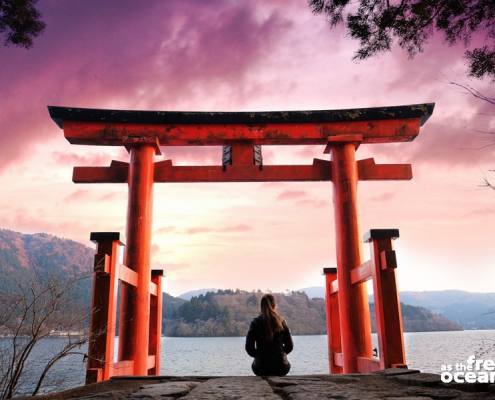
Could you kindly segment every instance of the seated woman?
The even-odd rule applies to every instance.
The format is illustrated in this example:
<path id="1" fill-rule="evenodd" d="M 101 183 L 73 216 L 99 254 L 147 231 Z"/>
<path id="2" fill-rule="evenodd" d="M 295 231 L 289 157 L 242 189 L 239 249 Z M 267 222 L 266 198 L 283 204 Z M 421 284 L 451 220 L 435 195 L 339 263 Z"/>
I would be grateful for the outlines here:
<path id="1" fill-rule="evenodd" d="M 252 364 L 252 369 L 255 374 L 259 376 L 285 376 L 289 371 L 291 366 L 287 359 L 287 354 L 293 350 L 293 344 L 290 332 L 284 318 L 277 311 L 274 296 L 270 294 L 265 294 L 261 300 L 261 314 L 251 322 L 249 330 L 247 334 L 245 348 L 248 354 L 255 359 Z"/>

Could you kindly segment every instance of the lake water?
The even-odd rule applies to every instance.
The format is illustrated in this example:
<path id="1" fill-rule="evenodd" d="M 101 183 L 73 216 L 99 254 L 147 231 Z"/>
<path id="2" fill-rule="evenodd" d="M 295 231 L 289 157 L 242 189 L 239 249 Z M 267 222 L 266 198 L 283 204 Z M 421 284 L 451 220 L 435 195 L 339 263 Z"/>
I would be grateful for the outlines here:
<path id="1" fill-rule="evenodd" d="M 178 338 L 162 337 L 161 375 L 252 375 L 250 366 L 252 359 L 244 352 L 244 337 L 212 338 Z M 479 331 L 405 333 L 406 353 L 409 367 L 419 369 L 423 372 L 439 373 L 442 364 L 453 364 L 457 362 L 463 362 L 472 354 L 482 355 L 486 359 L 495 359 L 495 330 Z M 294 336 L 294 351 L 288 356 L 292 366 L 290 374 L 328 374 L 327 347 L 326 335 L 319 336 Z M 81 356 L 70 356 L 58 363 L 46 378 L 44 391 L 55 391 L 84 384 L 85 366 Z M 60 338 L 49 338 L 35 348 L 24 377 L 24 381 L 19 392 L 27 393 L 31 390 L 44 363 L 65 341 Z"/>

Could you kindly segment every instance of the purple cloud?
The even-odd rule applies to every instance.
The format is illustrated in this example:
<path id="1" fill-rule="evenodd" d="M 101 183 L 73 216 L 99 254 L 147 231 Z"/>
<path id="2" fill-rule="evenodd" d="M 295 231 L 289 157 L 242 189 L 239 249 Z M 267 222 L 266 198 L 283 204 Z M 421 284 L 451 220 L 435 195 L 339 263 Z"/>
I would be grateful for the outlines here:
<path id="1" fill-rule="evenodd" d="M 204 96 L 219 86 L 228 84 L 232 86 L 231 102 L 242 95 L 244 79 L 252 67 L 270 52 L 274 39 L 290 28 L 290 24 L 281 12 L 271 12 L 261 18 L 254 3 L 213 0 L 204 2 L 175 0 L 165 2 L 156 0 L 144 3 L 127 0 L 118 3 L 77 0 L 65 4 L 52 0 L 38 4 L 48 27 L 30 50 L 7 47 L 0 48 L 0 56 L 3 61 L 0 67 L 0 85 L 2 89 L 0 124 L 0 156 L 3 168 L 28 152 L 30 145 L 50 138 L 61 137 L 61 132 L 49 118 L 46 108 L 48 104 L 99 108 L 175 109 L 182 104 L 191 104 L 199 95 L 204 105 Z"/>

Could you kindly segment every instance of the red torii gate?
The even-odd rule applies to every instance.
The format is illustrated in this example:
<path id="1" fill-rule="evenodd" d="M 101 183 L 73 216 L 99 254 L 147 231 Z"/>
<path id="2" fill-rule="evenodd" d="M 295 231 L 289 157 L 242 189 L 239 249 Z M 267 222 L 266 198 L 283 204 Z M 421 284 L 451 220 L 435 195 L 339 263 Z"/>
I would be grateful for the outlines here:
<path id="1" fill-rule="evenodd" d="M 390 240 L 398 236 L 398 230 L 371 230 L 366 240 L 372 243 L 372 259 L 362 264 L 357 207 L 357 180 L 410 180 L 412 176 L 411 164 L 375 164 L 374 159 L 355 160 L 356 149 L 361 144 L 412 141 L 433 111 L 434 104 L 415 105 L 339 110 L 259 112 L 184 112 L 134 111 L 48 107 L 51 116 L 71 144 L 125 146 L 130 154 L 130 163 L 112 161 L 109 167 L 74 167 L 73 179 L 74 183 L 128 183 L 129 187 L 124 265 L 116 266 L 116 254 L 120 241 L 119 233 L 92 233 L 91 239 L 98 243 L 95 268 L 91 330 L 87 382 L 107 379 L 114 375 L 138 375 L 159 374 L 161 303 L 161 278 L 159 272 L 150 269 L 153 182 L 255 182 L 278 181 L 333 181 L 337 256 L 337 269 L 325 269 L 330 371 L 334 373 L 365 372 L 388 367 L 405 365 L 400 306 L 395 279 L 395 257 Z M 314 159 L 312 165 L 262 165 L 261 145 L 317 145 L 326 144 L 325 153 L 331 153 L 331 160 Z M 154 162 L 154 154 L 160 154 L 160 146 L 224 146 L 222 166 L 174 166 L 171 160 Z M 370 316 L 365 282 L 373 278 L 379 341 L 380 359 L 374 358 L 372 353 Z M 113 344 L 117 303 L 116 286 L 119 279 L 125 283 L 122 287 L 118 362 L 113 364 Z"/>

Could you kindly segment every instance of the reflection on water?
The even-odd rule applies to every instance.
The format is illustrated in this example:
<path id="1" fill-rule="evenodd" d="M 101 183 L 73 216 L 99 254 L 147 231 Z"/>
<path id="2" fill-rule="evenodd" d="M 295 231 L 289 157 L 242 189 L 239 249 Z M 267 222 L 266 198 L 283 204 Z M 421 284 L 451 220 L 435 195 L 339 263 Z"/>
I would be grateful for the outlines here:
<path id="1" fill-rule="evenodd" d="M 443 364 L 454 364 L 458 362 L 465 362 L 470 355 L 479 355 L 486 359 L 495 359 L 495 330 L 486 330 L 484 331 L 437 332 L 405 333 L 406 351 L 408 366 L 411 368 L 417 368 L 424 372 L 440 373 L 440 366 Z"/>
<path id="2" fill-rule="evenodd" d="M 169 375 L 182 375 L 186 374 L 201 375 L 247 375 L 251 374 L 250 366 L 251 360 L 244 351 L 244 338 L 232 337 L 234 338 L 163 338 L 164 353 L 162 357 L 162 374 Z M 484 357 L 495 359 L 495 331 L 433 332 L 405 333 L 405 341 L 408 366 L 426 372 L 440 373 L 440 365 L 447 363 L 452 364 L 466 360 L 468 356 L 477 353 L 482 347 L 489 351 Z M 327 349 L 327 336 L 294 336 L 294 351 L 288 356 L 292 366 L 290 374 L 320 374 L 328 372 Z M 377 346 L 376 335 L 373 335 L 373 344 Z"/>
<path id="3" fill-rule="evenodd" d="M 251 375 L 250 364 L 251 360 L 244 350 L 244 337 L 214 338 L 175 338 L 163 337 L 162 342 L 162 358 L 161 375 Z M 485 350 L 484 359 L 495 359 L 495 331 L 479 331 L 406 333 L 405 337 L 408 366 L 426 372 L 438 373 L 442 364 L 452 364 L 465 361 L 471 354 L 479 354 L 481 350 Z M 290 374 L 323 374 L 328 372 L 326 336 L 294 336 L 294 351 L 288 356 L 292 366 Z M 83 384 L 85 367 L 82 356 L 74 355 L 61 360 L 49 374 L 46 380 L 44 391 L 52 391 L 77 386 Z M 48 338 L 35 348 L 29 362 L 20 392 L 28 393 L 36 383 L 36 379 L 45 363 L 64 343 L 63 338 Z M 376 347 L 376 334 L 373 338 Z"/>

